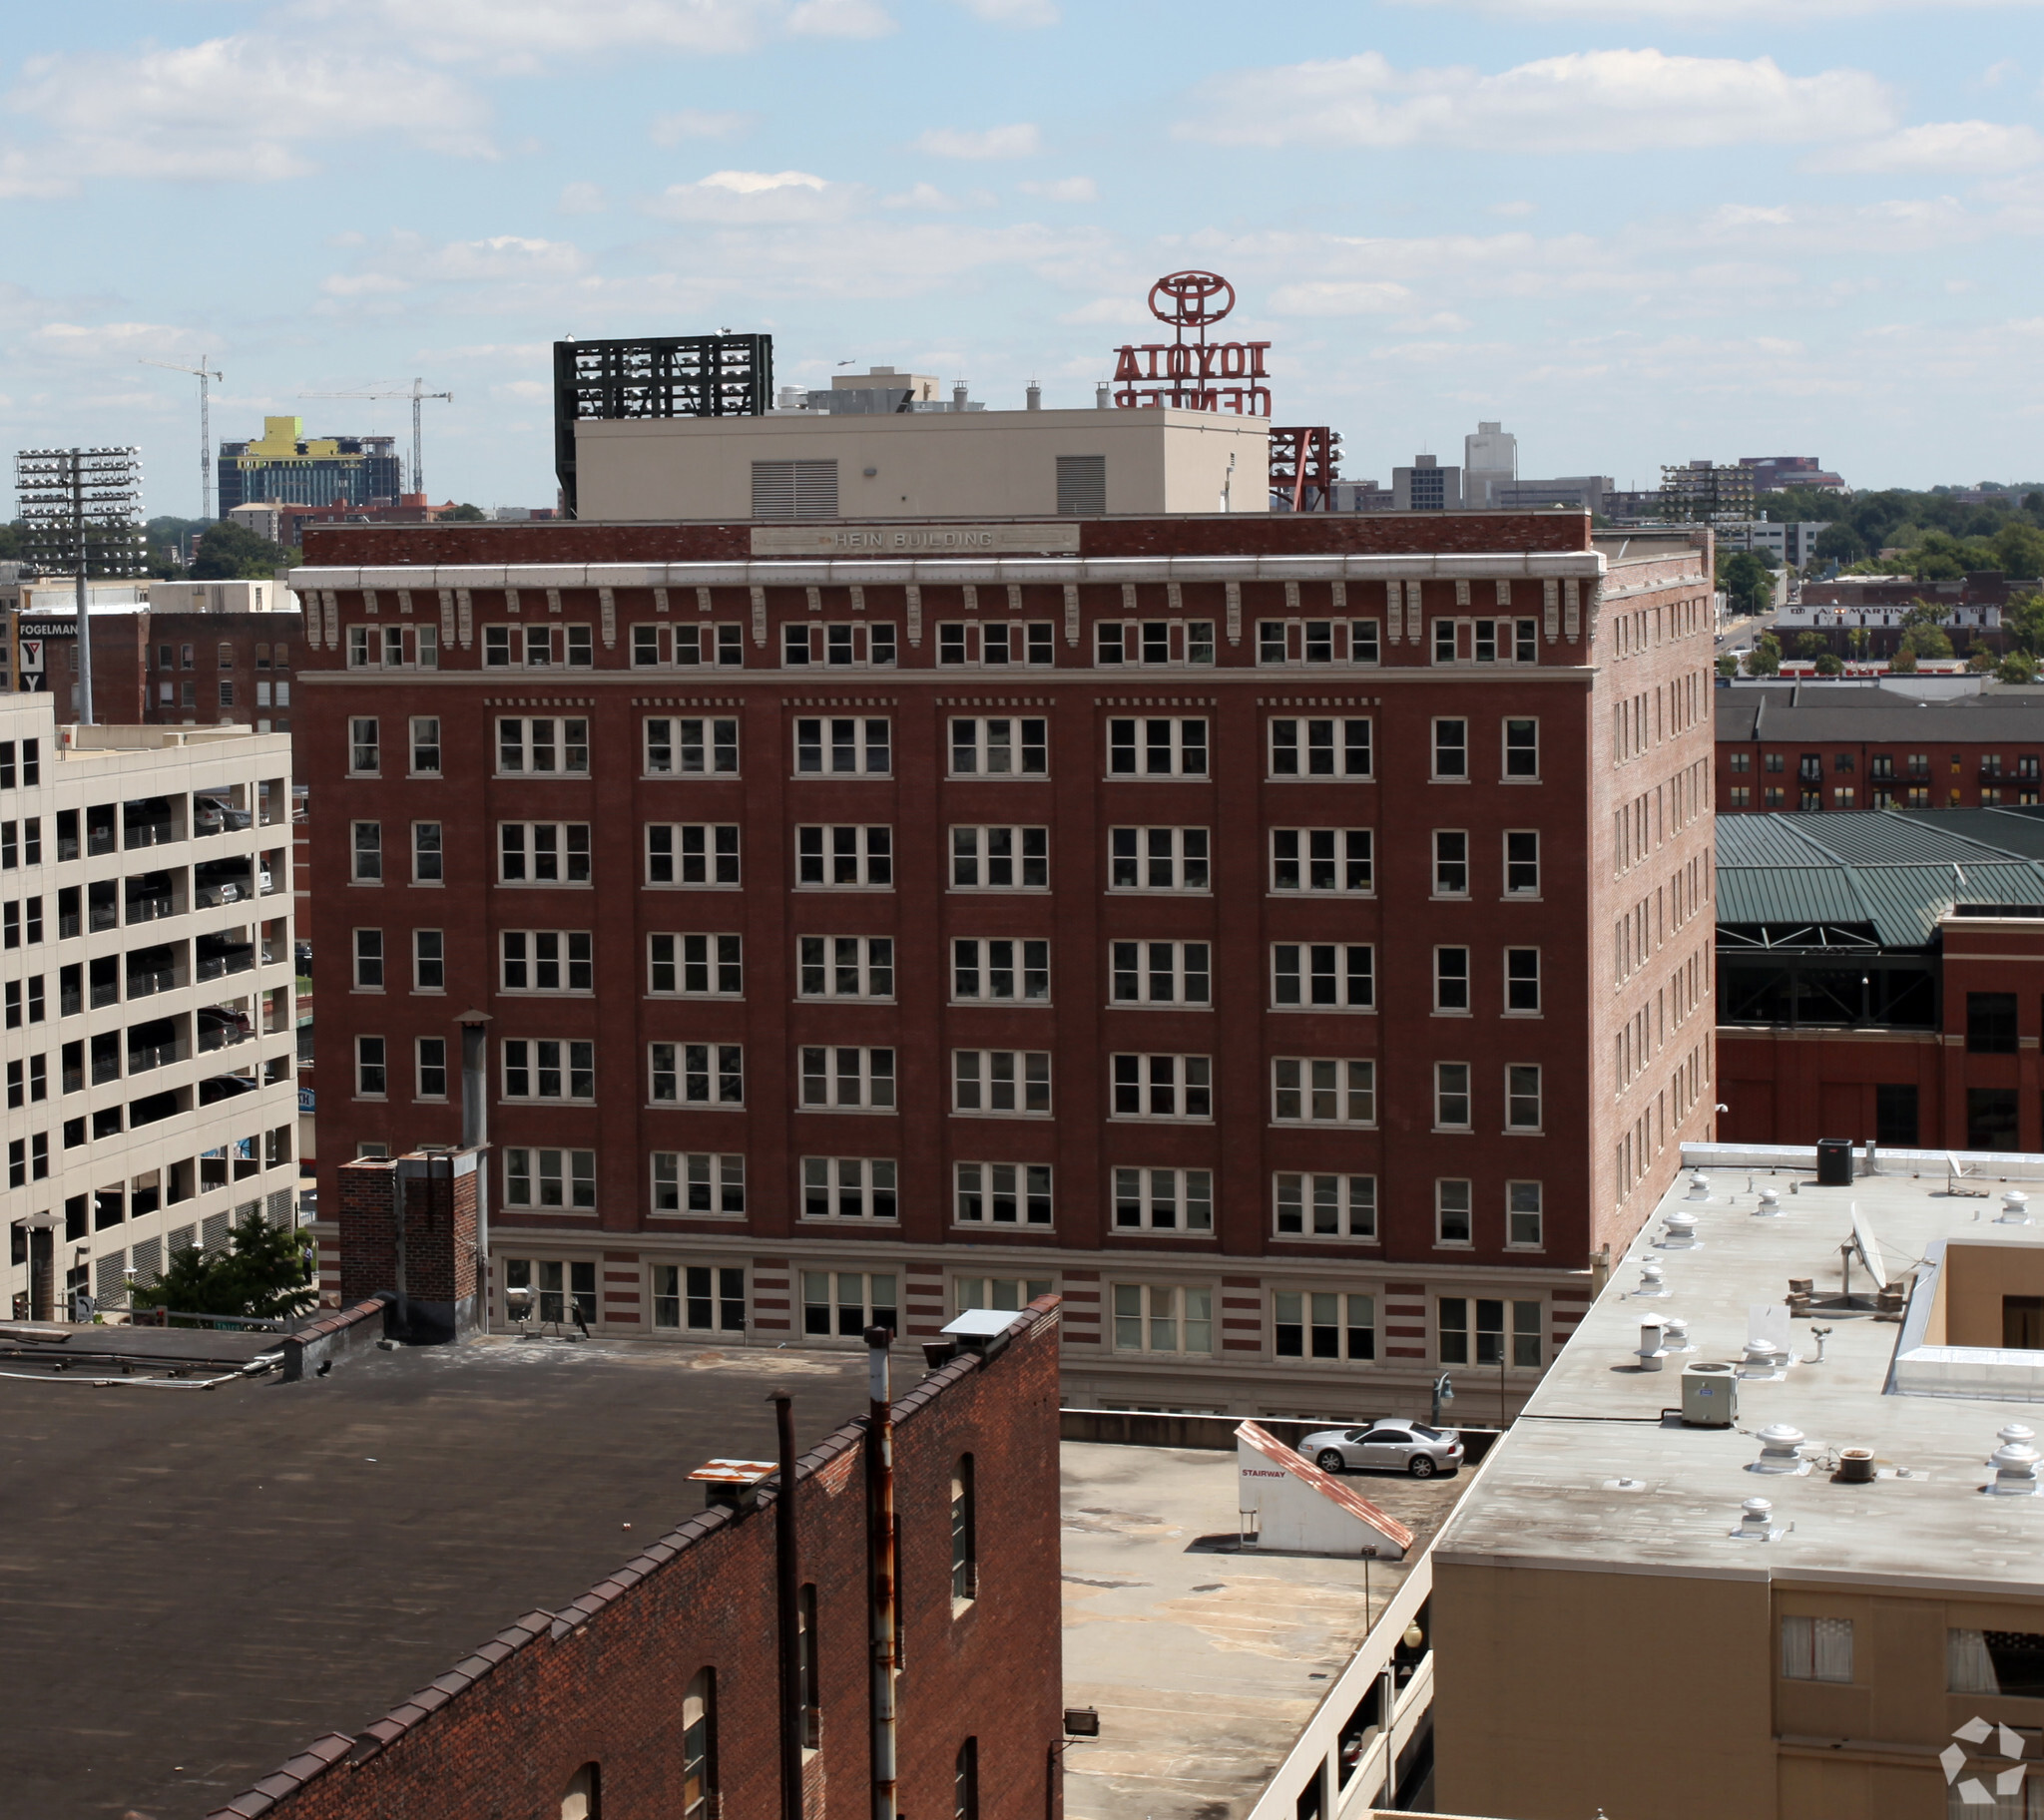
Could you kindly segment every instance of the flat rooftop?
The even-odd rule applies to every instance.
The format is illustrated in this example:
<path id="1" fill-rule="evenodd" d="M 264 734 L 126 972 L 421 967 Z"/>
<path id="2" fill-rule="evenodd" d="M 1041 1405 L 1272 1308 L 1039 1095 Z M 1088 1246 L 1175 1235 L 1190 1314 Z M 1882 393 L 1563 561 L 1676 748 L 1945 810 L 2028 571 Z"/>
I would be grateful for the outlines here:
<path id="1" fill-rule="evenodd" d="M 1066 1442 L 1062 1448 L 1065 1704 L 1099 1709 L 1102 1735 L 1066 1750 L 1066 1820 L 1240 1820 L 1263 1794 L 1273 1773 L 1410 1570 L 1380 1562 L 1368 1564 L 1368 1611 L 1362 1561 L 1240 1549 L 1237 1452 Z M 1422 1482 L 1386 1474 L 1356 1475 L 1350 1483 L 1419 1536 L 1410 1557 L 1415 1563 L 1470 1481 L 1468 1473 Z"/>
<path id="2" fill-rule="evenodd" d="M 1691 1173 L 1678 1177 L 1440 1536 L 1437 1562 L 1866 1585 L 2044 1596 L 2044 1503 L 1982 1495 L 2003 1424 L 2044 1425 L 2044 1354 L 1937 1347 L 1926 1332 L 1943 1247 L 2008 1247 L 1996 1256 L 1975 1249 L 1987 1286 L 2016 1288 L 2044 1269 L 2044 1157 L 1960 1155 L 1968 1174 L 1951 1182 L 1945 1152 L 1881 1152 L 1878 1172 L 1843 1186 L 1814 1186 L 1812 1150 L 1684 1145 L 1686 1158 L 1705 1156 L 1709 1198 L 1691 1199 Z M 1681 1405 L 1685 1364 L 1741 1361 L 1755 1308 L 1782 1314 L 1791 1278 L 1811 1278 L 1818 1299 L 1841 1290 L 1841 1246 L 1852 1238 L 1855 1206 L 1895 1282 L 1916 1279 L 1903 1320 L 1823 1307 L 1789 1319 L 1787 1370 L 1740 1381 L 1733 1428 L 1686 1427 L 1665 1413 Z M 1666 1357 L 1659 1372 L 1639 1368 L 1640 1324 L 1651 1317 L 1685 1318 L 1695 1351 Z M 1756 1473 L 1761 1429 L 1779 1423 L 1803 1432 L 1803 1473 Z M 1776 1541 L 1733 1540 L 1745 1499 L 1772 1499 Z M 1878 1478 L 1863 1486 L 1833 1482 L 1838 1449 L 1872 1449 Z M 2004 1190 L 2027 1174 L 2037 1225 L 1998 1224 Z M 1669 1214 L 1696 1215 L 1694 1249 L 1664 1243 Z M 1639 1294 L 1647 1260 L 1661 1264 L 1668 1294 Z M 1935 1381 L 1943 1372 L 1950 1394 L 1900 1394 L 1903 1380 Z M 1760 1189 L 1779 1191 L 1780 1216 L 1756 1217 Z M 1854 1292 L 1871 1291 L 1863 1265 L 1853 1261 Z M 1819 1364 L 1814 1327 L 1830 1328 Z"/>
<path id="3" fill-rule="evenodd" d="M 272 1340 L 140 1330 L 79 1330 L 105 1358 L 56 1375 L 29 1358 L 37 1342 L 14 1339 L 0 1368 L 0 1470 L 5 1474 L 5 1547 L 0 1549 L 0 1810 L 50 1820 L 199 1820 L 325 1732 L 357 1732 L 531 1608 L 560 1608 L 704 1504 L 686 1475 L 713 1457 L 772 1457 L 770 1390 L 792 1389 L 798 1445 L 805 1449 L 866 1407 L 864 1358 L 483 1339 L 452 1347 L 369 1353 L 301 1384 L 241 1378 L 208 1391 L 163 1388 L 120 1376 L 120 1354 L 185 1362 L 190 1384 L 236 1365 Z"/>

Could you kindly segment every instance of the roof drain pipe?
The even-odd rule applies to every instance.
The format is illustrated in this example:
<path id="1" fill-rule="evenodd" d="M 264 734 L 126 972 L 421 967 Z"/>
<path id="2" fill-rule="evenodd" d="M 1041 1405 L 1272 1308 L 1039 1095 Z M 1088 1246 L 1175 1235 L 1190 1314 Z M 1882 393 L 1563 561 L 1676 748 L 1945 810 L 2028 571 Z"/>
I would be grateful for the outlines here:
<path id="1" fill-rule="evenodd" d="M 795 1481 L 795 1451 L 790 1393 L 780 1389 L 769 1397 L 775 1408 L 778 1449 L 778 1476 L 774 1504 L 776 1598 L 779 1662 L 781 1820 L 804 1820 L 803 1757 L 806 1742 L 799 1627 L 799 1578 L 793 1490 Z"/>
<path id="2" fill-rule="evenodd" d="M 397 1338 L 407 1344 L 413 1338 L 408 1292 L 407 1249 L 407 1184 L 402 1162 L 392 1164 L 391 1179 Z"/>
<path id="3" fill-rule="evenodd" d="M 865 1450 L 870 1652 L 871 1656 L 871 1820 L 896 1820 L 897 1778 L 897 1672 L 899 1667 L 896 1554 L 889 1347 L 893 1336 L 885 1326 L 875 1325 L 865 1330 L 869 1369 L 869 1416 Z"/>

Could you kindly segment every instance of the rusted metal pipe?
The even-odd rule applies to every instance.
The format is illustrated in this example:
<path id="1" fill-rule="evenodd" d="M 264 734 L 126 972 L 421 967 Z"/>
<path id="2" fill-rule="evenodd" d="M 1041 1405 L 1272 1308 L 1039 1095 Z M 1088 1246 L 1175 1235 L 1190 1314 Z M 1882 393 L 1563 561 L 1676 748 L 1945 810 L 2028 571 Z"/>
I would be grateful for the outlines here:
<path id="1" fill-rule="evenodd" d="M 793 1492 L 795 1480 L 795 1449 L 790 1392 L 778 1390 L 768 1398 L 775 1406 L 778 1447 L 778 1483 L 774 1505 L 776 1590 L 780 1698 L 780 1771 L 782 1820 L 802 1820 L 804 1805 L 802 1779 L 804 1736 L 799 1627 L 799 1575 Z"/>
<path id="2" fill-rule="evenodd" d="M 865 1450 L 871 1689 L 871 1820 L 896 1820 L 897 1778 L 897 1736 L 896 1677 L 898 1662 L 898 1622 L 889 1346 L 893 1335 L 882 1325 L 865 1330 L 869 1367 L 869 1416 Z"/>

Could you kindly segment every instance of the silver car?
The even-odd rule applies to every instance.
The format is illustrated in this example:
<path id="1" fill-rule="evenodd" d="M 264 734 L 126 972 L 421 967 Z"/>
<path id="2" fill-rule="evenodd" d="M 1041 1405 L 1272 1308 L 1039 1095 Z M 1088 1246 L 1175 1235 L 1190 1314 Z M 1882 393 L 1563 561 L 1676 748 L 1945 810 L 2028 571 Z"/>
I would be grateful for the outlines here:
<path id="1" fill-rule="evenodd" d="M 1404 1419 L 1386 1419 L 1366 1427 L 1326 1430 L 1306 1436 L 1295 1446 L 1298 1453 L 1332 1475 L 1355 1469 L 1405 1473 L 1416 1479 L 1428 1479 L 1442 1472 L 1455 1473 L 1463 1462 L 1464 1448 L 1456 1434 Z"/>

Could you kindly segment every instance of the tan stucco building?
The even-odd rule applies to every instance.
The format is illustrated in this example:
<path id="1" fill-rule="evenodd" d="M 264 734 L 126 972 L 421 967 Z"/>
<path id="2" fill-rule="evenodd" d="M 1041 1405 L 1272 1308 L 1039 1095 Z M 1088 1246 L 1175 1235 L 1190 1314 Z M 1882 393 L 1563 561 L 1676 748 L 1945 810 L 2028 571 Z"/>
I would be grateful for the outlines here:
<path id="1" fill-rule="evenodd" d="M 579 518 L 585 521 L 1138 514 L 1265 512 L 1269 509 L 1269 421 L 1260 416 L 1163 409 L 930 412 L 855 415 L 792 410 L 760 416 L 580 421 L 575 426 Z"/>
<path id="2" fill-rule="evenodd" d="M 2044 1410 L 2044 1224 L 2030 1225 L 2021 1178 L 2044 1177 L 2044 1156 L 1960 1156 L 1957 1178 L 1944 1152 L 1881 1152 L 1877 1173 L 1819 1188 L 1810 1150 L 1684 1146 L 1708 1182 L 1677 1181 L 1445 1529 L 1433 1555 L 1437 1804 L 1443 1811 L 1571 1820 L 1596 1813 L 1673 1820 L 1918 1820 L 2044 1813 L 2044 1764 L 2028 1770 L 2044 1720 L 2044 1519 L 2029 1428 Z M 1684 1422 L 1723 1401 L 1733 1388 L 1737 1418 L 1724 1426 Z M 1861 1238 L 1849 1261 L 1857 1307 L 1838 1305 L 1856 1212 Z M 1880 1296 L 1868 1261 L 1894 1285 Z"/>

